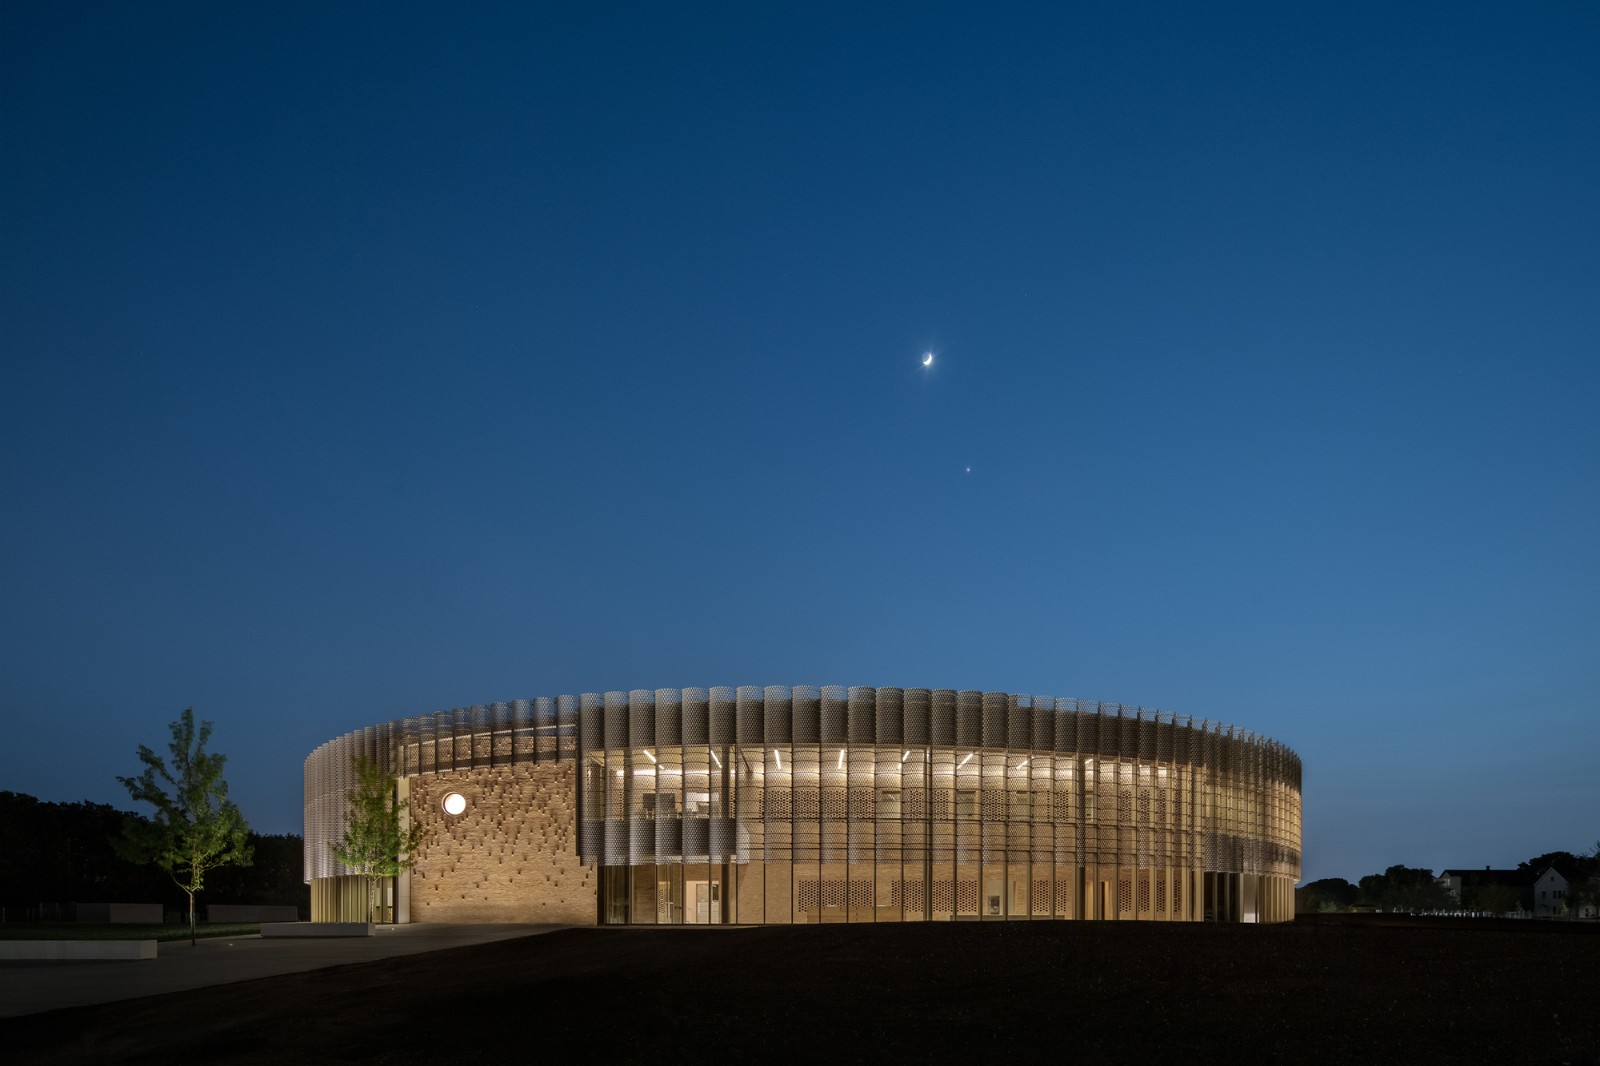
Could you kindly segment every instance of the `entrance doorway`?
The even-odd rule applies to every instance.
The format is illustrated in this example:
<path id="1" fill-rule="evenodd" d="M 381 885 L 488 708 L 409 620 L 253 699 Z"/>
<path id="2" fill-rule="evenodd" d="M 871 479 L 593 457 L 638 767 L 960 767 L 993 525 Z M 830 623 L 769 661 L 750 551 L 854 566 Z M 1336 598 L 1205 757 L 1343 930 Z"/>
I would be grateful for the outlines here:
<path id="1" fill-rule="evenodd" d="M 690 924 L 721 924 L 722 918 L 721 885 L 718 879 L 687 881 L 689 907 L 685 915 L 685 921 Z"/>

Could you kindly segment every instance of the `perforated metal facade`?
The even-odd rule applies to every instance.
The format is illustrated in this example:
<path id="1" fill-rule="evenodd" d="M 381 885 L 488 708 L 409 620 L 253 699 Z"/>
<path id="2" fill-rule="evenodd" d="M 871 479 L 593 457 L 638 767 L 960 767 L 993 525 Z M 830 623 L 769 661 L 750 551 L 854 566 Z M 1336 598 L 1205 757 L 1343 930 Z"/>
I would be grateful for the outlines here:
<path id="1" fill-rule="evenodd" d="M 1300 760 L 1283 744 L 1231 727 L 1122 706 L 993 692 L 806 686 L 639 690 L 499 704 L 390 723 L 327 744 L 307 760 L 307 879 L 344 874 L 326 846 L 339 835 L 350 760 L 359 753 L 382 761 L 399 778 L 445 774 L 470 791 L 483 770 L 565 761 L 576 768 L 575 860 L 600 872 L 594 920 L 609 922 L 795 922 L 1049 918 L 1287 921 L 1300 868 Z"/>

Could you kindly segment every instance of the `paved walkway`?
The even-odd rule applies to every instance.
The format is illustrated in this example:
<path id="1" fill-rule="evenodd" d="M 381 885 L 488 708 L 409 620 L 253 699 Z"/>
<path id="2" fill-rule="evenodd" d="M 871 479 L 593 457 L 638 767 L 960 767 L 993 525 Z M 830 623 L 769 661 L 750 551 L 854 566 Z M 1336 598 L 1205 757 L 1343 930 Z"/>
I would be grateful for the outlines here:
<path id="1" fill-rule="evenodd" d="M 544 933 L 565 927 L 554 925 L 414 925 L 378 926 L 371 937 L 266 939 L 255 936 L 202 939 L 192 948 L 188 941 L 160 942 L 156 960 L 103 962 L 39 961 L 0 961 L 0 1017 L 10 1017 L 61 1008 L 168 993 L 271 976 Z"/>

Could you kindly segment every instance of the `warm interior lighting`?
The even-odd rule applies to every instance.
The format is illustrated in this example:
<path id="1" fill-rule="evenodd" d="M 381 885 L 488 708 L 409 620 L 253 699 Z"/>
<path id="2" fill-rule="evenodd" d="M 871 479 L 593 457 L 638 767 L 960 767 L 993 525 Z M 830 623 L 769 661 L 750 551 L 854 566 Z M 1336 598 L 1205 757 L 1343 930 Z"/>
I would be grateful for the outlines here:
<path id="1" fill-rule="evenodd" d="M 656 764 L 658 759 L 647 749 L 642 749 L 645 756 L 650 760 L 652 764 Z"/>
<path id="2" fill-rule="evenodd" d="M 909 749 L 904 752 L 902 756 L 901 763 L 904 764 L 908 760 L 910 753 Z"/>
<path id="3" fill-rule="evenodd" d="M 775 748 L 773 752 L 776 763 L 776 767 L 779 771 L 783 769 L 781 762 L 781 753 Z"/>
<path id="4" fill-rule="evenodd" d="M 723 765 L 714 748 L 711 752 L 711 756 L 715 763 L 719 770 Z"/>
<path id="5" fill-rule="evenodd" d="M 843 769 L 845 756 L 845 749 L 840 749 L 838 753 L 838 758 L 836 766 L 837 769 Z"/>
<path id="6" fill-rule="evenodd" d="M 459 793 L 453 792 L 448 794 L 443 798 L 442 807 L 446 814 L 453 816 L 459 816 L 465 811 L 467 804 L 465 797 Z"/>
<path id="7" fill-rule="evenodd" d="M 964 767 L 968 761 L 970 761 L 975 753 L 973 752 L 969 752 L 958 765 L 957 769 Z"/>
<path id="8" fill-rule="evenodd" d="M 1028 765 L 1032 758 L 1026 758 L 1019 763 L 1015 769 L 1020 770 L 1028 766 Z"/>

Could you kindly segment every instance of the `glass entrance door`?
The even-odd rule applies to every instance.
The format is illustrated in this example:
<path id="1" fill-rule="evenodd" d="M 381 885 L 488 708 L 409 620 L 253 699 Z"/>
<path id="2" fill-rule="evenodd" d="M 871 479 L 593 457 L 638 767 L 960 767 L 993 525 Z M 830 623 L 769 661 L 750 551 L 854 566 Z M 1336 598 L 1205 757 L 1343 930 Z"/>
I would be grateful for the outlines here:
<path id="1" fill-rule="evenodd" d="M 685 916 L 685 921 L 691 924 L 722 924 L 722 913 L 721 882 L 719 877 L 713 875 L 702 879 L 692 879 L 685 882 L 689 906 Z"/>

